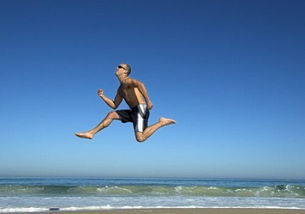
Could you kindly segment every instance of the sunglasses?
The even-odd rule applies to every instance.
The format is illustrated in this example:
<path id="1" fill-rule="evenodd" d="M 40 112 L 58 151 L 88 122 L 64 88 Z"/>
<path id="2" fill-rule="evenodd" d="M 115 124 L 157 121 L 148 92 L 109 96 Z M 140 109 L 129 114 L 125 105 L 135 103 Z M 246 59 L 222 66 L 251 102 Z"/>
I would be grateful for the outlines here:
<path id="1" fill-rule="evenodd" d="M 126 68 L 120 65 L 118 66 L 119 70 L 121 68 L 125 70 L 126 70 Z"/>

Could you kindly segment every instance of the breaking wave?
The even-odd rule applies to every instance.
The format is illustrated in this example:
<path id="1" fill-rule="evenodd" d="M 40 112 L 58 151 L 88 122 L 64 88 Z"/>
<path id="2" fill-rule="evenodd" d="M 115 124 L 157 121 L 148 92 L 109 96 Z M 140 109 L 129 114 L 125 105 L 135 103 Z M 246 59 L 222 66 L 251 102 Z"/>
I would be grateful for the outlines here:
<path id="1" fill-rule="evenodd" d="M 284 185 L 279 185 L 259 187 L 230 187 L 208 186 L 183 186 L 149 185 L 130 185 L 96 186 L 75 186 L 53 185 L 0 185 L 0 196 L 43 195 L 57 195 L 80 196 L 86 195 L 95 196 L 195 196 L 218 197 L 272 197 L 295 198 L 305 198 L 305 186 L 301 185 L 293 185 L 288 184 Z"/>

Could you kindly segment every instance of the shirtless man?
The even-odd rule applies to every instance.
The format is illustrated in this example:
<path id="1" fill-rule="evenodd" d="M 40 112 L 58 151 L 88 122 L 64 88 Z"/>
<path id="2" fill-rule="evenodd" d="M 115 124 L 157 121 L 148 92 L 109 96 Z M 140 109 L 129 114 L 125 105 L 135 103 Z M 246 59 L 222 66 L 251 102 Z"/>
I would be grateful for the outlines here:
<path id="1" fill-rule="evenodd" d="M 148 138 L 158 129 L 164 126 L 176 123 L 176 121 L 168 118 L 161 117 L 158 122 L 148 127 L 149 110 L 152 110 L 153 105 L 147 94 L 147 91 L 143 83 L 137 80 L 130 78 L 129 75 L 131 71 L 130 65 L 126 64 L 120 64 L 116 69 L 115 75 L 116 75 L 121 84 L 118 89 L 114 100 L 110 99 L 104 95 L 103 90 L 99 89 L 98 94 L 104 101 L 107 105 L 113 109 L 116 109 L 124 99 L 130 108 L 131 109 L 113 111 L 109 112 L 107 116 L 94 128 L 86 132 L 75 133 L 76 136 L 83 138 L 92 139 L 96 133 L 109 126 L 113 120 L 119 120 L 124 123 L 128 122 L 132 122 L 134 127 L 136 140 L 139 142 L 144 142 Z"/>

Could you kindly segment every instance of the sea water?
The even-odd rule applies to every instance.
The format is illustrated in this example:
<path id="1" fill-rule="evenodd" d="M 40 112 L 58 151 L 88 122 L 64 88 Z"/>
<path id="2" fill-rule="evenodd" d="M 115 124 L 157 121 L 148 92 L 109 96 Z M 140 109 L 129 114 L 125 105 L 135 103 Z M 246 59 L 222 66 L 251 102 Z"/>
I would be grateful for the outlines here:
<path id="1" fill-rule="evenodd" d="M 65 211 L 82 210 L 96 210 L 148 208 L 267 208 L 290 209 L 305 209 L 305 180 L 256 180 L 234 179 L 185 179 L 161 178 L 145 179 L 136 178 L 132 179 L 88 178 L 0 178 L 0 213 L 19 212 L 43 212 L 52 209 Z"/>

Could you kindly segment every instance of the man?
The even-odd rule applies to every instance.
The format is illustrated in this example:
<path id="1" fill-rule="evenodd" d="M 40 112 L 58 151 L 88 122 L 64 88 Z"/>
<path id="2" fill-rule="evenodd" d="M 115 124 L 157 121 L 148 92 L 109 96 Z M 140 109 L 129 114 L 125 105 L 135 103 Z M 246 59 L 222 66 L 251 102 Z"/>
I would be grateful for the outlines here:
<path id="1" fill-rule="evenodd" d="M 176 123 L 176 121 L 168 118 L 161 117 L 158 122 L 153 125 L 148 126 L 149 111 L 154 106 L 148 96 L 147 91 L 143 83 L 137 80 L 130 78 L 129 75 L 131 71 L 130 65 L 126 64 L 120 64 L 116 69 L 115 73 L 117 77 L 121 84 L 118 89 L 114 100 L 110 99 L 104 95 L 104 91 L 100 89 L 98 90 L 98 94 L 104 101 L 107 105 L 113 109 L 116 109 L 124 99 L 130 108 L 131 109 L 113 111 L 109 112 L 107 116 L 94 128 L 86 132 L 75 133 L 76 136 L 83 138 L 92 139 L 96 133 L 109 126 L 113 120 L 119 120 L 124 123 L 127 122 L 132 122 L 134 127 L 136 140 L 139 142 L 144 142 L 148 138 L 158 129 L 164 126 Z"/>

